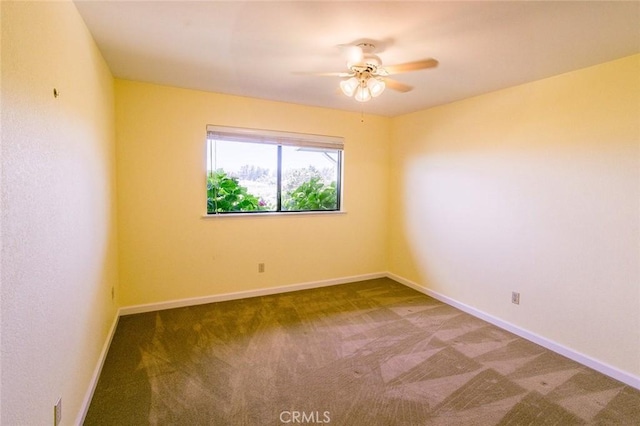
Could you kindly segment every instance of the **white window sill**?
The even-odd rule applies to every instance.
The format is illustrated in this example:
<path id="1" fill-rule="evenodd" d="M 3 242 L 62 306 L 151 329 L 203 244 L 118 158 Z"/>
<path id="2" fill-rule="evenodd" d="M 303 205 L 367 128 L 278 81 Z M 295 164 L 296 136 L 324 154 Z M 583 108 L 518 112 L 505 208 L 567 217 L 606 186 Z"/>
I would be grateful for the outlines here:
<path id="1" fill-rule="evenodd" d="M 348 213 L 343 210 L 340 211 L 320 211 L 298 212 L 275 212 L 253 213 L 235 213 L 213 214 L 206 214 L 202 216 L 202 219 L 236 218 L 241 217 L 245 218 L 262 217 L 273 217 L 296 216 L 307 216 L 340 215 Z"/>

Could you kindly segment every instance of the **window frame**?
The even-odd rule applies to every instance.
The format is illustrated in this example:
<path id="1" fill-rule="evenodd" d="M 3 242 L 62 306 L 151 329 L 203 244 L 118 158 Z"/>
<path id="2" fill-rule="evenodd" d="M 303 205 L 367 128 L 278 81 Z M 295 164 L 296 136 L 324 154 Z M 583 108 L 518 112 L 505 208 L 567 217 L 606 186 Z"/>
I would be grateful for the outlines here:
<path id="1" fill-rule="evenodd" d="M 211 125 L 207 125 L 206 152 L 212 153 L 216 140 L 241 143 L 245 142 L 269 145 L 275 145 L 277 149 L 276 172 L 276 205 L 275 210 L 264 210 L 215 212 L 210 213 L 206 207 L 205 217 L 209 217 L 259 215 L 317 214 L 328 214 L 343 213 L 344 138 L 336 136 L 330 136 L 258 129 Z M 326 152 L 332 151 L 337 153 L 336 166 L 336 209 L 296 210 L 282 210 L 282 199 L 283 195 L 282 184 L 282 152 L 284 146 L 318 149 L 326 148 Z M 208 166 L 209 158 L 206 158 L 207 164 L 205 168 L 207 178 L 211 171 L 215 169 L 215 165 L 211 164 L 211 170 Z"/>

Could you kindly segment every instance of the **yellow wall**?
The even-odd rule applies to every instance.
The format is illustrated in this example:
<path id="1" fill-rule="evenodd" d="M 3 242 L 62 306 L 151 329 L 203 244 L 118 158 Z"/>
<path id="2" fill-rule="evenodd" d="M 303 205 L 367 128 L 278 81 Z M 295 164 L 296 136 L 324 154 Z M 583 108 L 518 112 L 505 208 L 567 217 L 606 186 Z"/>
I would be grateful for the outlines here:
<path id="1" fill-rule="evenodd" d="M 640 55 L 393 119 L 351 113 L 118 80 L 114 82 L 72 2 L 1 2 L 2 227 L 1 298 L 1 424 L 51 424 L 53 403 L 63 396 L 63 424 L 74 423 L 115 312 L 110 289 L 115 286 L 122 306 L 226 293 L 390 271 L 447 296 L 630 373 L 640 376 L 640 311 L 639 230 Z M 205 127 L 209 124 L 345 136 L 345 183 L 344 215 L 201 218 L 205 210 Z M 521 292 L 521 306 L 509 303 L 511 290 Z M 266 263 L 266 273 L 257 273 L 257 262 Z M 57 100 L 51 95 L 54 86 L 62 93 Z"/>
<path id="2" fill-rule="evenodd" d="M 640 376 L 640 231 L 639 227 L 640 60 L 640 55 L 631 57 L 393 119 L 391 134 L 391 199 L 389 254 L 390 271 L 428 288 L 629 373 Z M 519 307 L 510 303 L 511 290 L 522 293 Z"/>
<path id="3" fill-rule="evenodd" d="M 111 300 L 111 287 L 117 284 L 117 259 L 115 223 L 115 148 L 113 78 L 72 2 L 3 2 L 2 9 L 2 208 L 2 287 L 1 314 L 2 336 L 2 406 L 0 423 L 4 425 L 52 425 L 53 407 L 59 395 L 63 402 L 63 424 L 74 424 L 115 313 L 115 305 Z M 58 99 L 53 98 L 53 87 L 61 91 Z"/>
<path id="4" fill-rule="evenodd" d="M 122 305 L 131 305 L 265 288 L 386 271 L 386 238 L 388 181 L 388 151 L 389 119 L 368 115 L 362 124 L 359 114 L 125 81 L 116 80 L 116 114 L 120 276 Z M 207 124 L 341 136 L 345 137 L 344 202 L 345 214 L 280 216 L 272 217 L 229 217 L 202 219 L 206 206 L 205 167 L 205 141 Z M 258 262 L 265 262 L 266 272 L 258 274 Z"/>

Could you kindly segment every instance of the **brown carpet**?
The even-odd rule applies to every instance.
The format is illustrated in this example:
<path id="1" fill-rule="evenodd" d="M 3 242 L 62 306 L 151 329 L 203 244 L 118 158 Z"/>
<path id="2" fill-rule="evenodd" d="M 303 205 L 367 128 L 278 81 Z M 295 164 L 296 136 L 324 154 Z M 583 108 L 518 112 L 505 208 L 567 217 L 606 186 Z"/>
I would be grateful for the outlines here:
<path id="1" fill-rule="evenodd" d="M 290 424 L 373 425 L 567 425 L 579 424 L 640 425 L 640 392 L 619 382 L 391 280 L 380 279 L 317 289 L 121 317 L 84 425 L 273 425 Z"/>

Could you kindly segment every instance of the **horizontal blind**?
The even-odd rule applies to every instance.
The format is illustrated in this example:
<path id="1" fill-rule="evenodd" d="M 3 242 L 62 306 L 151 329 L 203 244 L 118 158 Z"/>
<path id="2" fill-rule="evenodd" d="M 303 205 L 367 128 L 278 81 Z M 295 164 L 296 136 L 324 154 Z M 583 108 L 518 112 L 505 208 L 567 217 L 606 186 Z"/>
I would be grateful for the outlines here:
<path id="1" fill-rule="evenodd" d="M 340 137 L 275 131 L 219 126 L 207 125 L 207 138 L 210 140 L 220 140 L 236 142 L 246 142 L 281 145 L 315 148 L 333 149 L 344 150 L 344 138 Z"/>

